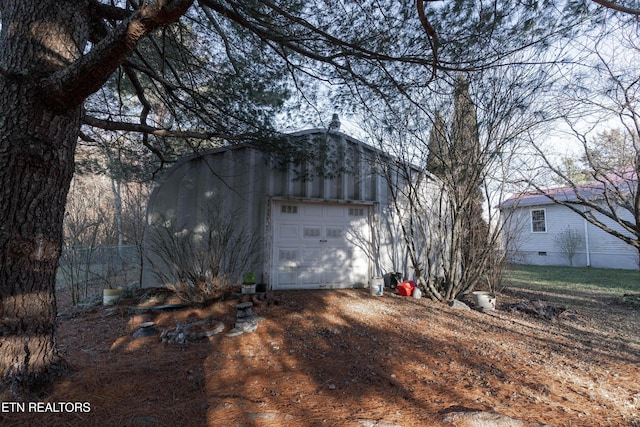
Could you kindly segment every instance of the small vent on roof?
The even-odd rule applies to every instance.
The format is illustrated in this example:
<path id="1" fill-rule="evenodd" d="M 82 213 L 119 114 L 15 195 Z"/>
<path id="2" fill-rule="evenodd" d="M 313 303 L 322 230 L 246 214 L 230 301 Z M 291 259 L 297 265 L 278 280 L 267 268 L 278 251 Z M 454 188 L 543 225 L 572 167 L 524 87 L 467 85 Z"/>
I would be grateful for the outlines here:
<path id="1" fill-rule="evenodd" d="M 328 128 L 329 131 L 339 131 L 340 129 L 341 123 L 339 119 L 339 117 L 337 113 L 334 113 L 331 121 Z"/>

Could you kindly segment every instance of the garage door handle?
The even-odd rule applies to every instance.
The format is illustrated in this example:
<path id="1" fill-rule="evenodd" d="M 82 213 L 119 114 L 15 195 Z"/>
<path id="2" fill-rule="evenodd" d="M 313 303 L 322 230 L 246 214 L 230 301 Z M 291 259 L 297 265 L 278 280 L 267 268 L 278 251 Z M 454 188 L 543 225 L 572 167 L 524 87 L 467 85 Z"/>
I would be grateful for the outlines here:
<path id="1" fill-rule="evenodd" d="M 320 240 L 320 243 L 325 243 L 328 241 L 326 240 Z"/>

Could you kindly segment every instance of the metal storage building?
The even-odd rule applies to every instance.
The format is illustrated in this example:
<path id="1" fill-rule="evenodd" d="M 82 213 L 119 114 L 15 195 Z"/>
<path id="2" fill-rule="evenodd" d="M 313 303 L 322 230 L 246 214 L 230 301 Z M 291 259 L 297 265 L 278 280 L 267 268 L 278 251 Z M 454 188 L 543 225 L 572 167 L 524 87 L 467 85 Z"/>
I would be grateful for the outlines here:
<path id="1" fill-rule="evenodd" d="M 158 228 L 171 223 L 173 236 L 184 236 L 191 241 L 200 241 L 214 226 L 208 220 L 212 211 L 224 213 L 225 218 L 232 218 L 233 229 L 246 231 L 252 238 L 250 253 L 237 255 L 251 261 L 245 270 L 256 272 L 257 281 L 272 289 L 352 288 L 365 286 L 372 277 L 378 277 L 397 270 L 407 277 L 412 277 L 411 267 L 408 263 L 402 236 L 398 229 L 401 213 L 392 203 L 390 181 L 403 181 L 395 169 L 398 162 L 382 152 L 336 130 L 315 129 L 288 135 L 283 139 L 286 149 L 281 151 L 267 151 L 248 145 L 236 145 L 207 151 L 181 160 L 171 167 L 156 184 L 149 201 L 147 213 L 147 228 L 143 243 L 144 259 L 142 277 L 142 286 L 162 286 L 178 280 L 174 261 L 163 259 L 163 254 L 153 242 L 158 240 Z M 425 180 L 424 197 L 439 197 L 440 192 L 431 177 Z"/>

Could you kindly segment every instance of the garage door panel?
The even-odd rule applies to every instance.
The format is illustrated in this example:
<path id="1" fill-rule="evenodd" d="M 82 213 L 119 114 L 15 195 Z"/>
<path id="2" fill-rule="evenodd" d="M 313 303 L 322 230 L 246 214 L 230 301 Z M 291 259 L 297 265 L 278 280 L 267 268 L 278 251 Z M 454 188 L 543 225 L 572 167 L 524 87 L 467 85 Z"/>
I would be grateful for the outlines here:
<path id="1" fill-rule="evenodd" d="M 344 218 L 345 216 L 345 211 L 344 207 L 341 207 L 341 209 L 328 209 L 326 213 L 326 217 L 331 218 Z"/>
<path id="2" fill-rule="evenodd" d="M 322 218 L 323 216 L 323 206 L 317 205 L 304 205 L 303 210 L 303 215 L 308 218 Z"/>
<path id="3" fill-rule="evenodd" d="M 324 250 L 318 247 L 316 248 L 304 248 L 302 251 L 302 257 L 301 261 L 304 263 L 309 265 L 318 263 L 318 264 L 322 262 L 324 254 Z"/>
<path id="4" fill-rule="evenodd" d="M 297 276 L 299 274 L 295 271 L 278 271 L 277 277 L 278 283 L 282 286 L 289 286 L 293 287 L 297 286 L 297 281 L 298 283 Z"/>
<path id="5" fill-rule="evenodd" d="M 289 239 L 295 240 L 299 239 L 299 225 L 281 224 L 278 228 L 278 236 L 280 240 Z"/>
<path id="6" fill-rule="evenodd" d="M 348 248 L 340 248 L 334 250 L 331 254 L 332 260 L 332 264 L 336 266 L 347 267 L 350 260 L 352 251 Z"/>
<path id="7" fill-rule="evenodd" d="M 322 247 L 310 248 L 302 248 L 301 268 L 320 268 L 326 270 L 338 267 L 345 267 L 345 263 L 349 263 L 352 251 L 347 248 L 338 248 L 327 246 L 320 246 Z"/>
<path id="8" fill-rule="evenodd" d="M 322 285 L 324 282 L 324 272 L 320 270 L 314 269 L 308 269 L 299 272 L 298 276 L 300 284 L 307 286 L 311 285 L 316 286 Z"/>
<path id="9" fill-rule="evenodd" d="M 338 205 L 306 203 L 275 202 L 274 211 L 274 247 L 273 268 L 274 288 L 343 288 L 366 283 L 369 269 L 369 260 L 366 255 L 370 250 L 363 251 L 360 247 L 369 247 L 368 206 L 350 205 Z M 296 268 L 295 273 L 290 270 Z"/>
<path id="10" fill-rule="evenodd" d="M 342 285 L 346 285 L 348 280 L 348 276 L 346 275 L 344 271 L 339 271 L 335 270 L 333 271 L 327 271 L 325 275 L 325 280 L 327 284 L 332 285 L 332 287 L 336 287 Z"/>

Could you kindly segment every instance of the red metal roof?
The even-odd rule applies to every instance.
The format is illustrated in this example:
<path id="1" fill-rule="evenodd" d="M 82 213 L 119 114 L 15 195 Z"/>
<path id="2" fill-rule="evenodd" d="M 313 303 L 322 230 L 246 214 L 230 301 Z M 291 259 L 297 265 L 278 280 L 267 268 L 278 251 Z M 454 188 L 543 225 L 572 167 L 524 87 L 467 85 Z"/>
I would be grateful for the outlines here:
<path id="1" fill-rule="evenodd" d="M 637 191 L 638 179 L 637 171 L 633 167 L 630 167 L 603 175 L 598 179 L 587 183 L 578 185 L 574 188 L 570 186 L 558 187 L 518 193 L 500 204 L 500 209 L 508 208 L 518 206 L 527 206 L 551 204 L 556 203 L 551 199 L 555 199 L 561 202 L 579 202 L 579 196 L 588 200 L 596 200 L 604 197 L 606 192 L 612 194 L 616 192 L 624 194 Z"/>

